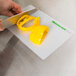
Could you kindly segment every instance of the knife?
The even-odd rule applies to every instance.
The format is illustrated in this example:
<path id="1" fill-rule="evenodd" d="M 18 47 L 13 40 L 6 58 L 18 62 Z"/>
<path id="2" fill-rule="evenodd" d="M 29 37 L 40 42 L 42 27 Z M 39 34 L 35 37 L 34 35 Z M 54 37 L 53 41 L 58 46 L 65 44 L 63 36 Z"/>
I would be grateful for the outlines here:
<path id="1" fill-rule="evenodd" d="M 28 9 L 23 9 L 23 12 L 13 16 L 3 21 L 2 23 L 5 29 L 6 28 L 7 28 L 11 26 L 16 24 L 19 18 L 25 14 L 29 14 L 30 15 L 38 10 L 34 7 L 33 7 L 29 9 L 27 8 Z M 24 10 L 25 10 L 25 11 L 24 12 Z"/>

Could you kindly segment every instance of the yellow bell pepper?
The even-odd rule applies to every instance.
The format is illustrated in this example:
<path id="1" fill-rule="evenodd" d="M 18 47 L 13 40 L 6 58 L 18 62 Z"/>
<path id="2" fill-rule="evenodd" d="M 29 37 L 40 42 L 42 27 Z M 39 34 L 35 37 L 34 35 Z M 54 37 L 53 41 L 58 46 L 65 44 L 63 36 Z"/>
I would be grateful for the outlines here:
<path id="1" fill-rule="evenodd" d="M 17 21 L 17 24 L 18 28 L 24 31 L 31 31 L 32 29 L 35 25 L 28 27 L 23 27 L 23 25 L 27 22 L 35 19 L 35 17 L 34 16 L 24 15 Z"/>
<path id="2" fill-rule="evenodd" d="M 40 18 L 38 17 L 35 18 L 34 16 L 25 15 L 23 16 L 18 20 L 17 24 L 18 28 L 24 31 L 31 31 L 31 34 L 29 36 L 30 41 L 36 44 L 40 45 L 45 37 L 49 30 L 49 27 L 44 25 L 40 25 Z M 23 23 L 24 24 L 29 21 L 31 20 L 34 20 L 34 24 L 32 26 L 28 27 L 23 27 Z"/>
<path id="3" fill-rule="evenodd" d="M 49 30 L 48 26 L 38 24 L 40 23 L 40 19 L 41 18 L 37 17 L 35 23 L 38 25 L 33 29 L 32 30 L 32 31 L 30 35 L 29 34 L 29 39 L 34 43 L 40 45 L 45 37 Z"/>

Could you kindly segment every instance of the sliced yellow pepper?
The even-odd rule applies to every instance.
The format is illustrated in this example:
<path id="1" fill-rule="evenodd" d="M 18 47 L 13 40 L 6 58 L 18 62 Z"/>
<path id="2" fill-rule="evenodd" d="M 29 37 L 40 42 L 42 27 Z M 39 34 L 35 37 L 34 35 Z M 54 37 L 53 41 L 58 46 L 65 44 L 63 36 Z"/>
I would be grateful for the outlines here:
<path id="1" fill-rule="evenodd" d="M 48 26 L 41 25 L 36 27 L 35 27 L 29 36 L 29 39 L 34 43 L 40 45 L 48 32 L 49 29 Z"/>
<path id="2" fill-rule="evenodd" d="M 35 17 L 34 16 L 24 15 L 17 21 L 17 24 L 18 28 L 24 31 L 31 31 L 32 29 L 35 25 L 33 25 L 29 27 L 23 27 L 23 25 L 27 22 L 35 19 Z"/>
<path id="3" fill-rule="evenodd" d="M 36 22 L 34 23 L 39 24 L 33 29 L 32 30 L 32 31 L 30 35 L 29 34 L 29 39 L 34 43 L 40 45 L 44 39 L 49 30 L 49 27 L 44 25 L 40 25 L 39 22 L 40 24 L 40 18 L 38 16 L 36 19 Z"/>
<path id="4" fill-rule="evenodd" d="M 40 25 L 40 18 L 38 17 L 35 18 L 34 16 L 25 15 L 23 16 L 18 20 L 17 24 L 18 28 L 24 31 L 31 31 L 31 34 L 29 36 L 30 41 L 36 44 L 40 45 L 45 37 L 49 30 L 49 27 L 44 25 Z M 23 23 L 24 24 L 29 21 L 31 20 L 34 20 L 34 24 L 32 26 L 28 27 L 23 27 Z"/>

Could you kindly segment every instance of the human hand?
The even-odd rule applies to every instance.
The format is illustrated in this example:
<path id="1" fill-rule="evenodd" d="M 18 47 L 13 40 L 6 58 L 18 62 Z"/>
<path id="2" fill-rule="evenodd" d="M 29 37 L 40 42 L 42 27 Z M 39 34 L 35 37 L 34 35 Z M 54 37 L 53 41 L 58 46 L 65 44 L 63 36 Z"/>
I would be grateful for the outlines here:
<path id="1" fill-rule="evenodd" d="M 20 5 L 19 5 L 12 0 L 0 0 L 0 15 L 11 16 L 13 16 L 14 15 L 22 12 L 21 9 Z"/>
<path id="2" fill-rule="evenodd" d="M 14 15 L 22 12 L 21 9 L 20 5 L 19 5 L 12 0 L 0 0 L 0 15 L 9 16 L 13 16 Z M 4 29 L 3 25 L 2 24 L 2 20 L 0 18 L 0 31 L 3 31 Z"/>

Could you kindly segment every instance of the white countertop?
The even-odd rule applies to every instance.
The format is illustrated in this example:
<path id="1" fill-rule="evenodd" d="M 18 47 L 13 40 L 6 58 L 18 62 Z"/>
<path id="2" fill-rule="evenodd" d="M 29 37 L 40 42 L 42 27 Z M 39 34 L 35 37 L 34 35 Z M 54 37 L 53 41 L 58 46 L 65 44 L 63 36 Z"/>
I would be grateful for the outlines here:
<path id="1" fill-rule="evenodd" d="M 25 52 L 25 47 L 20 41 L 14 46 L 13 51 L 14 56 L 12 60 L 13 61 L 10 61 L 10 58 L 8 57 L 4 57 L 4 60 L 6 60 L 11 62 L 11 65 L 9 66 L 8 63 L 6 62 L 6 68 L 8 68 L 4 70 L 6 70 L 5 75 L 6 76 L 76 76 L 76 18 L 75 20 L 76 16 L 76 1 L 74 0 L 25 0 L 27 1 L 23 0 L 17 0 L 22 6 L 23 7 L 28 5 L 29 4 L 33 4 L 37 7 L 41 9 L 41 10 L 45 12 L 49 15 L 53 17 L 55 19 L 59 21 L 63 24 L 64 24 L 68 27 L 72 29 L 75 33 L 70 39 L 66 42 L 58 49 L 51 55 L 45 60 L 43 61 L 40 59 L 33 53 L 28 49 L 26 47 L 26 51 Z M 3 58 L 0 62 L 0 63 L 5 62 L 5 61 L 3 61 Z M 1 38 L 2 36 L 4 37 L 1 33 Z M 9 54 L 6 55 L 10 56 Z M 13 56 L 12 53 L 11 56 Z M 7 65 L 8 65 L 9 67 L 7 67 Z M 1 60 L 1 55 L 0 58 Z M 26 2 L 23 2 L 24 1 Z M 8 34 L 9 36 L 9 33 Z"/>

